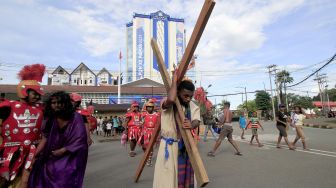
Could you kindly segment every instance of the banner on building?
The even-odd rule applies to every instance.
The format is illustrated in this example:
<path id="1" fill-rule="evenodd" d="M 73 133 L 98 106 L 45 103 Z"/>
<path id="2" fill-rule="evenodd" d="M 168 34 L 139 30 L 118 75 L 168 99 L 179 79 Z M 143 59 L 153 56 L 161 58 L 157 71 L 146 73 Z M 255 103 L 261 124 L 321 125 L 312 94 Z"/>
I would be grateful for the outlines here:
<path id="1" fill-rule="evenodd" d="M 134 26 L 135 26 L 136 32 L 136 80 L 144 78 L 144 39 L 144 19 L 142 18 L 136 18 Z"/>
<path id="2" fill-rule="evenodd" d="M 120 104 L 130 104 L 134 101 L 139 102 L 137 103 L 142 104 L 146 102 L 147 102 L 148 99 L 152 99 L 152 98 L 156 99 L 156 105 L 160 105 L 160 103 L 164 96 L 154 95 L 132 95 L 134 96 L 121 97 L 120 100 Z M 118 104 L 118 96 L 116 95 L 113 95 L 109 96 L 109 104 Z"/>
<path id="3" fill-rule="evenodd" d="M 153 38 L 156 39 L 160 50 L 163 56 L 165 65 L 168 70 L 169 68 L 169 51 L 168 28 L 168 18 L 169 16 L 165 14 L 161 11 L 159 11 L 151 15 L 153 20 Z M 159 71 L 157 60 L 154 54 L 153 55 L 153 68 L 158 71 Z"/>

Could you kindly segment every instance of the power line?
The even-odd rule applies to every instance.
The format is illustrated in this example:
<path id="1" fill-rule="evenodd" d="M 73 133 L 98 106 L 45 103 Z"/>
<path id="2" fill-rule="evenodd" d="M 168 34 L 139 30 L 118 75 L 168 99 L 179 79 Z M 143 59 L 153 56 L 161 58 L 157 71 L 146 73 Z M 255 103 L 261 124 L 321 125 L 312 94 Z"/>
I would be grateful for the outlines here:
<path id="1" fill-rule="evenodd" d="M 330 60 L 318 69 L 306 77 L 306 78 L 299 82 L 295 84 L 289 86 L 287 87 L 292 87 L 300 84 L 307 80 L 321 70 L 333 61 L 334 61 L 335 57 L 336 59 L 336 55 L 335 53 L 331 59 L 330 57 Z"/>
<path id="2" fill-rule="evenodd" d="M 311 69 L 311 68 L 324 63 L 328 61 L 328 58 L 327 60 L 321 61 L 321 62 L 309 65 L 308 65 L 305 67 L 304 67 L 291 71 L 288 72 L 290 73 L 300 72 L 306 70 Z"/>

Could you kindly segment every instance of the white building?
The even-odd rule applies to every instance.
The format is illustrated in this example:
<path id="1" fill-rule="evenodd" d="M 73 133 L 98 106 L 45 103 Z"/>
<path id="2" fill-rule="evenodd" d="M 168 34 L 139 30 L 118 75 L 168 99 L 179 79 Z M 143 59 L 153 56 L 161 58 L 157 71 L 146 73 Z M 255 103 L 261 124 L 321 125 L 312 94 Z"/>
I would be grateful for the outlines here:
<path id="1" fill-rule="evenodd" d="M 51 74 L 51 81 L 50 85 L 69 85 L 70 79 L 70 75 L 62 66 L 58 66 Z"/>
<path id="2" fill-rule="evenodd" d="M 70 75 L 70 85 L 95 86 L 97 81 L 95 73 L 90 69 L 83 63 L 81 63 Z"/>
<path id="3" fill-rule="evenodd" d="M 97 75 L 97 86 L 112 85 L 114 85 L 114 80 L 112 75 L 107 69 L 103 68 Z"/>
<path id="4" fill-rule="evenodd" d="M 117 73 L 108 71 L 106 68 L 102 68 L 100 71 L 96 70 L 93 70 L 87 67 L 84 63 L 80 63 L 78 67 L 73 70 L 67 70 L 60 66 L 53 70 L 48 70 L 48 85 L 65 85 L 92 86 L 108 86 L 117 85 L 118 76 L 112 76 L 114 75 L 118 75 Z M 121 82 L 122 84 L 123 82 L 123 78 L 122 78 Z"/>
<path id="5" fill-rule="evenodd" d="M 126 39 L 127 43 L 126 48 L 126 67 L 125 82 L 129 82 L 141 79 L 146 78 L 162 83 L 162 80 L 159 71 L 156 59 L 154 56 L 150 43 L 151 38 L 155 38 L 157 41 L 164 59 L 167 68 L 170 73 L 173 69 L 173 64 L 177 65 L 181 59 L 185 48 L 185 32 L 184 19 L 173 18 L 161 11 L 157 11 L 148 15 L 135 13 L 131 22 L 126 25 Z"/>

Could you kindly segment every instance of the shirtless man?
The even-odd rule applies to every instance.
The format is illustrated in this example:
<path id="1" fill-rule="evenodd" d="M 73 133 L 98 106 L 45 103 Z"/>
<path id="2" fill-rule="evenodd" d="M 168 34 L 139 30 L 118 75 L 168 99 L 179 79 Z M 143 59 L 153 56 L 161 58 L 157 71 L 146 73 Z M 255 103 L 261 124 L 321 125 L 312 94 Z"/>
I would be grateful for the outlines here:
<path id="1" fill-rule="evenodd" d="M 238 146 L 234 140 L 233 139 L 232 135 L 233 131 L 232 124 L 232 119 L 233 115 L 230 109 L 230 104 L 231 103 L 228 102 L 224 103 L 224 109 L 223 114 L 220 115 L 218 119 L 219 119 L 218 125 L 222 127 L 219 137 L 216 142 L 213 148 L 208 154 L 209 157 L 214 157 L 216 151 L 221 144 L 224 138 L 227 137 L 229 142 L 230 142 L 236 151 L 235 155 L 240 155 L 241 157 L 242 153 L 239 150 Z"/>

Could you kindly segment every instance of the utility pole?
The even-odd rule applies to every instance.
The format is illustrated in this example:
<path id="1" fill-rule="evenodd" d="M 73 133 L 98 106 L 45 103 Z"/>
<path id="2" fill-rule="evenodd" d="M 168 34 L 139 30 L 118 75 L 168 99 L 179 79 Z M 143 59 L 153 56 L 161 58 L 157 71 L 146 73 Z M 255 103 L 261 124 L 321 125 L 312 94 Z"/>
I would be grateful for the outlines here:
<path id="1" fill-rule="evenodd" d="M 285 97 L 285 99 L 287 112 L 289 112 L 288 98 L 287 95 L 287 87 L 286 83 L 288 78 L 287 75 L 283 78 L 284 87 Z"/>
<path id="2" fill-rule="evenodd" d="M 240 88 L 244 89 L 245 97 L 245 103 L 246 111 L 248 111 L 248 108 L 247 103 L 248 105 L 247 98 L 247 93 L 246 86 L 244 87 L 237 87 L 235 88 Z M 242 97 L 242 102 L 243 100 L 243 95 Z M 243 93 L 242 92 L 242 94 L 243 94 Z"/>
<path id="3" fill-rule="evenodd" d="M 119 58 L 119 72 L 118 76 L 119 74 L 118 79 L 118 104 L 121 104 L 121 68 L 122 54 L 120 49 Z"/>
<path id="4" fill-rule="evenodd" d="M 244 87 L 245 93 L 245 97 L 246 111 L 248 112 L 247 99 L 247 95 L 246 86 Z"/>
<path id="5" fill-rule="evenodd" d="M 272 106 L 273 116 L 273 121 L 275 118 L 275 108 L 273 98 L 274 98 L 273 94 L 272 83 L 271 76 L 274 69 L 275 66 L 276 68 L 276 65 L 271 65 L 267 67 L 268 69 L 270 83 L 271 97 Z"/>
<path id="6" fill-rule="evenodd" d="M 324 81 L 326 78 L 326 74 L 319 74 L 317 71 L 316 76 L 317 77 L 313 80 L 318 82 L 319 91 L 320 99 L 322 110 L 323 115 L 327 114 L 325 113 L 324 98 L 323 94 L 322 89 L 324 86 Z"/>

